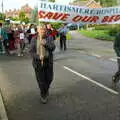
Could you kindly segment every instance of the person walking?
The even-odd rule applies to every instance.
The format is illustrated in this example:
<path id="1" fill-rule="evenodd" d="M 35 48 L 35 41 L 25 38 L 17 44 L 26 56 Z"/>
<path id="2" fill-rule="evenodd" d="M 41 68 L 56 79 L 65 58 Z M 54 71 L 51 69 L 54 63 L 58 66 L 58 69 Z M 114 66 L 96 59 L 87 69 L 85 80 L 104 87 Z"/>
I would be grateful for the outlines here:
<path id="1" fill-rule="evenodd" d="M 15 31 L 14 34 L 15 41 L 16 45 L 17 51 L 18 56 L 23 56 L 23 52 L 25 47 L 25 35 L 23 30 L 22 29 L 21 25 L 19 25 L 17 29 L 19 29 Z"/>
<path id="2" fill-rule="evenodd" d="M 49 34 L 51 34 L 51 30 L 49 29 L 50 25 L 51 24 L 47 24 L 45 27 L 45 24 L 42 28 L 43 33 L 42 36 L 42 40 L 40 41 L 40 38 L 41 30 L 38 26 L 38 30 L 39 34 L 31 40 L 30 51 L 30 53 L 33 59 L 32 64 L 33 62 L 33 67 L 35 71 L 36 78 L 40 89 L 41 98 L 41 102 L 44 104 L 47 103 L 49 93 L 49 89 L 52 81 L 53 79 L 53 51 L 55 50 L 55 46 L 53 37 Z M 40 54 L 43 50 L 44 52 L 44 53 L 42 57 L 44 59 L 41 59 L 41 54 Z M 42 47 L 44 48 L 42 49 L 40 49 L 40 47 L 41 46 Z M 39 42 L 40 43 L 40 46 L 39 46 Z"/>
<path id="3" fill-rule="evenodd" d="M 8 45 L 7 47 L 8 37 L 6 31 L 3 29 L 2 24 L 1 22 L 0 24 L 0 53 L 3 54 L 6 52 L 8 52 Z M 5 51 L 4 52 L 4 50 L 5 50 Z"/>
<path id="4" fill-rule="evenodd" d="M 9 51 L 8 48 L 9 44 L 8 43 L 8 39 L 7 30 L 3 29 L 4 34 L 3 37 L 4 38 L 3 41 L 4 49 L 6 54 L 9 55 Z"/>
<path id="5" fill-rule="evenodd" d="M 35 35 L 36 34 L 35 31 L 35 25 L 33 24 L 31 24 L 29 28 L 26 32 L 27 34 L 27 38 L 29 42 L 30 45 L 32 39 Z"/>
<path id="6" fill-rule="evenodd" d="M 115 85 L 119 82 L 120 78 L 120 31 L 118 34 L 117 32 L 114 42 L 114 49 L 116 53 L 117 57 L 118 69 L 118 70 L 115 74 L 114 76 L 113 74 L 112 81 L 113 86 L 117 86 Z"/>
<path id="7" fill-rule="evenodd" d="M 68 31 L 68 28 L 63 24 L 61 28 L 59 29 L 58 30 L 60 37 L 60 48 L 61 52 L 62 50 L 66 51 L 67 50 L 66 41 L 66 35 Z"/>

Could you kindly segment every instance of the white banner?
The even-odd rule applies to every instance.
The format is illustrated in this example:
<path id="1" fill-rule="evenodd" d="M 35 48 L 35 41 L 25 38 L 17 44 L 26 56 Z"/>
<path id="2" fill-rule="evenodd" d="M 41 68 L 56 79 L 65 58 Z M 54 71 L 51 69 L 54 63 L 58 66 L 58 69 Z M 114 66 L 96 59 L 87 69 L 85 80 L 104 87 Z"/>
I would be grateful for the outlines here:
<path id="1" fill-rule="evenodd" d="M 70 23 L 74 23 L 91 24 L 119 24 L 120 22 L 120 7 L 116 7 L 100 8 L 89 8 L 76 6 L 70 5 L 62 5 L 50 2 L 39 2 L 38 7 L 38 15 L 39 21 L 50 22 L 55 22 Z"/>

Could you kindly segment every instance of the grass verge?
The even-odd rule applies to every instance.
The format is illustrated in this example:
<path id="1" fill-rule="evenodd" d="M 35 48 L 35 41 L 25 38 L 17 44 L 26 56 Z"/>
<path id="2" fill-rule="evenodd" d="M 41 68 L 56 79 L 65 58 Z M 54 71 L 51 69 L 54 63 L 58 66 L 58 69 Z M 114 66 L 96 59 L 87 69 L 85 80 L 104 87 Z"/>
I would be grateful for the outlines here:
<path id="1" fill-rule="evenodd" d="M 89 38 L 93 38 L 106 41 L 113 41 L 114 39 L 114 37 L 110 36 L 108 32 L 108 30 L 90 30 L 92 31 L 88 30 L 80 30 L 79 32 L 83 35 L 89 37 Z"/>

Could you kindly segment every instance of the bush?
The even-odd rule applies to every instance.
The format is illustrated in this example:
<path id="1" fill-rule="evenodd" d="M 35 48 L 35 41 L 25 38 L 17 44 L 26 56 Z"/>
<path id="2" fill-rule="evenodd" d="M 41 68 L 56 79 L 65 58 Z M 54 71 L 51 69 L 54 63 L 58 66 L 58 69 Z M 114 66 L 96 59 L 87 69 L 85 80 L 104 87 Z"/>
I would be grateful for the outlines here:
<path id="1" fill-rule="evenodd" d="M 93 31 L 80 30 L 80 33 L 88 37 L 97 39 L 109 41 L 113 41 L 114 39 L 114 37 L 109 35 L 109 31 L 107 30 L 91 30 Z"/>
<path id="2" fill-rule="evenodd" d="M 95 30 L 103 30 L 108 31 L 108 35 L 112 36 L 112 37 L 116 35 L 118 31 L 119 33 L 120 29 L 120 26 L 118 25 L 97 25 L 99 26 L 95 26 Z"/>
<path id="3" fill-rule="evenodd" d="M 110 25 L 98 25 L 100 26 L 95 26 L 95 30 L 108 30 L 112 28 L 112 26 Z"/>
<path id="4" fill-rule="evenodd" d="M 105 40 L 109 41 L 113 41 L 114 39 L 114 37 L 112 37 L 106 34 L 107 35 L 102 36 L 104 35 L 100 35 L 96 36 L 96 39 Z"/>
<path id="5" fill-rule="evenodd" d="M 55 22 L 57 23 L 51 23 L 54 29 L 57 29 L 61 27 L 61 23 L 59 23 Z"/>
<path id="6" fill-rule="evenodd" d="M 118 28 L 113 28 L 109 30 L 109 35 L 111 36 L 115 36 L 119 31 L 120 33 L 120 28 L 116 27 Z"/>

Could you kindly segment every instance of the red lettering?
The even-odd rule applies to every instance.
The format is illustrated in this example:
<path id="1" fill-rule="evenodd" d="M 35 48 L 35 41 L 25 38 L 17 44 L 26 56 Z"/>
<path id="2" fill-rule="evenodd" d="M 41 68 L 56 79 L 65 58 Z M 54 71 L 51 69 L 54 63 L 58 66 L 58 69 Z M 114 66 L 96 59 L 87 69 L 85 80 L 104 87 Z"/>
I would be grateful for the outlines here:
<path id="1" fill-rule="evenodd" d="M 40 18 L 44 18 L 45 12 L 43 11 L 39 11 L 38 14 L 39 19 Z"/>
<path id="2" fill-rule="evenodd" d="M 114 20 L 115 22 L 120 20 L 120 15 L 117 15 Z"/>
<path id="3" fill-rule="evenodd" d="M 51 17 L 52 17 L 54 13 L 50 12 L 49 12 L 43 17 L 46 18 L 51 19 Z"/>
<path id="4" fill-rule="evenodd" d="M 109 16 L 105 16 L 102 21 L 102 23 L 107 22 L 108 22 L 109 18 Z"/>
<path id="5" fill-rule="evenodd" d="M 88 22 L 92 17 L 86 16 L 80 21 L 84 22 Z"/>
<path id="6" fill-rule="evenodd" d="M 98 19 L 99 21 L 99 17 L 97 16 L 93 16 L 90 21 L 91 22 L 92 22 L 96 23 L 97 21 Z"/>
<path id="7" fill-rule="evenodd" d="M 78 15 L 79 16 L 74 17 L 72 20 L 73 22 L 77 22 L 81 20 L 83 17 Z"/>
<path id="8" fill-rule="evenodd" d="M 116 16 L 117 15 L 114 15 L 110 17 L 108 21 L 108 22 L 112 22 Z"/>
<path id="9" fill-rule="evenodd" d="M 58 14 L 60 13 L 54 13 L 54 15 L 52 19 L 58 20 L 56 19 L 59 19 L 62 15 L 63 17 L 63 13 Z"/>
<path id="10" fill-rule="evenodd" d="M 71 15 L 69 14 L 63 14 L 63 15 L 60 20 L 66 21 L 66 19 Z"/>

